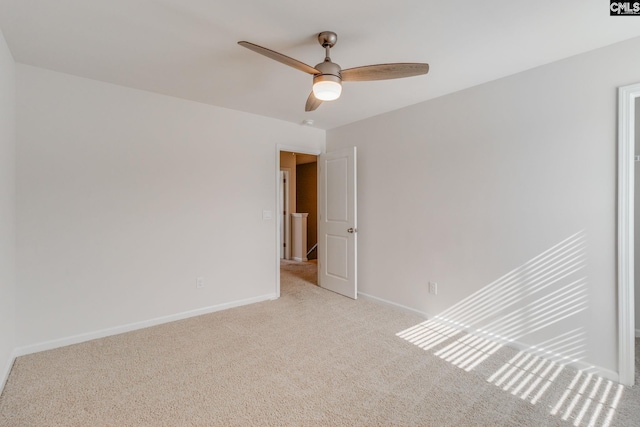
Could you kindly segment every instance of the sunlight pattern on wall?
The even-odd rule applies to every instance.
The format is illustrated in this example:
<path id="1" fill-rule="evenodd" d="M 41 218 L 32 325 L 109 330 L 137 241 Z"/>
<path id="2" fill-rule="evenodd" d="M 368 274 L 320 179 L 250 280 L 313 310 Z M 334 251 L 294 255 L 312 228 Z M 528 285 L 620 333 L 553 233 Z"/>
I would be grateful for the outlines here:
<path id="1" fill-rule="evenodd" d="M 474 368 L 505 344 L 516 343 L 524 337 L 554 325 L 585 310 L 588 306 L 587 279 L 582 275 L 586 260 L 584 232 L 578 232 L 505 275 L 431 319 L 397 334 L 400 337 L 426 350 L 445 345 L 434 353 L 447 361 L 468 371 Z M 553 350 L 575 361 L 584 356 L 584 333 L 572 336 L 571 347 L 558 346 Z"/>
<path id="2" fill-rule="evenodd" d="M 544 399 L 551 409 L 549 413 L 577 426 L 609 426 L 625 387 L 595 375 L 593 368 L 578 371 L 572 379 L 567 379 L 576 371 L 565 368 L 569 364 L 583 363 L 586 353 L 586 333 L 580 325 L 584 318 L 584 311 L 589 307 L 588 282 L 585 274 L 586 254 L 586 235 L 581 231 L 562 241 L 431 319 L 400 332 L 398 336 L 466 371 L 471 371 L 506 345 L 520 349 L 513 357 L 490 376 L 487 381 L 518 398 L 535 405 Z M 540 341 L 536 334 L 541 332 L 550 338 Z M 544 397 L 550 388 L 557 390 L 553 396 Z M 533 341 L 536 345 L 524 345 L 525 341 Z M 557 402 L 551 401 L 561 394 Z"/>

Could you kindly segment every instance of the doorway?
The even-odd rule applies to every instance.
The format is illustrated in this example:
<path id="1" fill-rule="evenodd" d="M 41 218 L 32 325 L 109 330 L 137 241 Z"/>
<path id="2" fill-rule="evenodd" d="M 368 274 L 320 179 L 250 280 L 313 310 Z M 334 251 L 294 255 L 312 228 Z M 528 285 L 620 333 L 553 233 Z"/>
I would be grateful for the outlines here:
<path id="1" fill-rule="evenodd" d="M 287 280 L 293 275 L 299 275 L 301 280 L 318 284 L 317 271 L 317 163 L 320 152 L 298 147 L 278 146 L 276 156 L 278 182 L 277 189 L 277 198 L 279 209 L 277 238 L 278 252 L 276 281 L 277 285 L 276 294 L 280 298 L 281 288 L 281 281 L 284 276 Z M 301 228 L 303 222 L 305 226 L 303 239 Z"/>

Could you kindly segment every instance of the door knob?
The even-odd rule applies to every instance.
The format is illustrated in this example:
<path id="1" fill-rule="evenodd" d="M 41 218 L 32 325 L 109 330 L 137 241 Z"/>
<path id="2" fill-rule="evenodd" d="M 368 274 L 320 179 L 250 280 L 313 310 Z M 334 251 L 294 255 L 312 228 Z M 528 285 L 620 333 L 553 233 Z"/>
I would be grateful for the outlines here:
<path id="1" fill-rule="evenodd" d="M 348 229 L 347 230 L 348 233 L 353 233 L 357 232 L 357 229 L 352 228 L 350 228 Z"/>

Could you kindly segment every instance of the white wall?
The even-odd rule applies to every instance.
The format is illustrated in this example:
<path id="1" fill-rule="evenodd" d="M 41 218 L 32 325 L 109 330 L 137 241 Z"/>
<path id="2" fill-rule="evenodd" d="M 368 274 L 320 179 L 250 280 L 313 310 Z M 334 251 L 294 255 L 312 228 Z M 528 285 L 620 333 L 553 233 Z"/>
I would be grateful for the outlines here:
<path id="1" fill-rule="evenodd" d="M 16 141 L 15 118 L 15 94 L 16 90 L 15 75 L 15 64 L 4 38 L 0 31 L 0 392 L 8 373 L 13 359 L 12 355 L 15 345 L 15 286 L 16 282 L 15 259 L 16 237 L 15 214 L 16 200 L 15 189 Z"/>
<path id="2" fill-rule="evenodd" d="M 23 352 L 40 349 L 95 336 L 94 332 L 234 302 L 275 296 L 276 258 L 276 220 L 262 221 L 262 210 L 276 211 L 276 144 L 283 144 L 324 150 L 325 131 L 271 119 L 75 77 L 19 64 L 17 68 L 17 115 L 18 143 L 17 186 L 18 242 L 17 341 Z M 205 277 L 205 288 L 196 289 L 196 277 Z"/>
<path id="3" fill-rule="evenodd" d="M 550 341 L 559 354 L 567 355 L 559 341 L 570 335 L 579 346 L 572 354 L 614 376 L 617 371 L 616 254 L 616 167 L 617 87 L 640 81 L 640 56 L 630 54 L 640 50 L 640 39 L 634 39 L 327 132 L 327 151 L 358 145 L 359 261 L 359 289 L 364 293 L 433 315 L 443 314 L 476 327 L 492 328 L 525 346 Z M 561 319 L 551 302 L 563 289 L 568 292 L 566 318 Z M 575 244 L 561 253 L 546 252 L 572 235 Z M 438 296 L 428 294 L 427 280 L 438 282 Z M 538 266 L 555 276 L 543 283 Z M 511 324 L 522 328 L 520 332 L 508 329 Z M 502 306 L 508 296 L 514 304 Z"/>

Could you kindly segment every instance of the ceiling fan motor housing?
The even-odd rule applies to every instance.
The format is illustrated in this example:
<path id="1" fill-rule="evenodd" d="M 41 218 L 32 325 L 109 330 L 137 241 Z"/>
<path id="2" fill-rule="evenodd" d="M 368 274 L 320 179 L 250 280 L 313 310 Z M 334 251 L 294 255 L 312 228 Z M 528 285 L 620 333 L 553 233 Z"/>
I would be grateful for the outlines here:
<path id="1" fill-rule="evenodd" d="M 316 74 L 313 79 L 314 83 L 324 81 L 333 81 L 341 84 L 342 79 L 341 72 L 341 67 L 337 64 L 330 61 L 325 61 L 315 66 L 315 70 L 316 69 L 322 73 L 320 74 Z"/>

